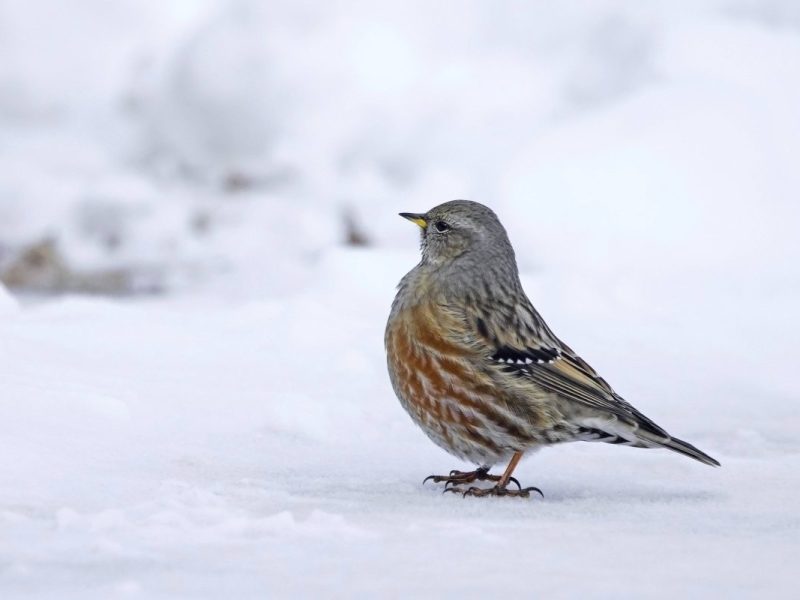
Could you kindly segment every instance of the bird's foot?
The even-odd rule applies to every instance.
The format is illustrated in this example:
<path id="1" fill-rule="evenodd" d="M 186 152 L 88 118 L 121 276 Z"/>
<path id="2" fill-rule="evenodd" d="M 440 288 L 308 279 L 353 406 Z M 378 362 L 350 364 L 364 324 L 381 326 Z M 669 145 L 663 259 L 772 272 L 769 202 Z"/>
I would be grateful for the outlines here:
<path id="1" fill-rule="evenodd" d="M 445 491 L 456 489 L 448 486 L 456 486 L 462 484 L 468 484 L 477 481 L 489 481 L 498 482 L 502 479 L 500 475 L 491 475 L 488 468 L 480 468 L 470 472 L 463 472 L 456 470 L 450 471 L 449 475 L 430 475 L 423 480 L 423 486 L 429 479 L 435 483 L 445 482 Z M 516 478 L 512 477 L 508 481 L 515 483 L 518 488 L 522 488 Z"/>
<path id="2" fill-rule="evenodd" d="M 522 488 L 517 482 L 518 490 L 510 489 L 496 485 L 490 488 L 471 487 L 464 489 L 455 486 L 447 488 L 444 490 L 456 493 L 462 493 L 463 497 L 472 496 L 478 497 L 493 496 L 503 496 L 529 498 L 531 492 L 535 492 L 544 497 L 542 491 L 536 487 L 532 487 Z"/>

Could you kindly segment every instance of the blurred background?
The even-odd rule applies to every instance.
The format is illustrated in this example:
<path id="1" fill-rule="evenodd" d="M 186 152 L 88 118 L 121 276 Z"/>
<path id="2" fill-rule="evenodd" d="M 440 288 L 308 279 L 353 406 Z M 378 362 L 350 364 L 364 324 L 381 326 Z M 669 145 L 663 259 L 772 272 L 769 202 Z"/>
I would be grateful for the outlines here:
<path id="1" fill-rule="evenodd" d="M 632 1 L 328 3 L 189 0 L 165 2 L 78 0 L 73 2 L 1 0 L 0 5 L 0 279 L 12 290 L 36 295 L 68 292 L 133 295 L 217 288 L 264 296 L 303 287 L 323 255 L 335 247 L 408 248 L 412 236 L 395 217 L 398 210 L 424 210 L 451 198 L 470 198 L 491 205 L 508 225 L 524 270 L 546 267 L 600 273 L 671 268 L 706 279 L 723 277 L 736 287 L 796 285 L 800 212 L 800 5 L 790 0 L 715 0 L 641 3 Z"/>

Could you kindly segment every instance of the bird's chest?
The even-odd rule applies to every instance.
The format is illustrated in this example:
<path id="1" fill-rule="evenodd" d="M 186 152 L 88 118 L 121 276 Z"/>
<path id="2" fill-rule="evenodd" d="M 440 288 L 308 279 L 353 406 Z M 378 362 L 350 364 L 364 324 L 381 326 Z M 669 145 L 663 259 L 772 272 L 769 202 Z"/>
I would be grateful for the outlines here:
<path id="1" fill-rule="evenodd" d="M 399 400 L 415 421 L 426 429 L 434 424 L 459 424 L 469 419 L 467 407 L 472 403 L 477 382 L 473 367 L 473 354 L 465 345 L 453 340 L 455 325 L 446 315 L 438 314 L 435 307 L 421 305 L 399 311 L 387 326 L 386 339 L 387 360 L 391 380 Z"/>
<path id="2" fill-rule="evenodd" d="M 437 314 L 421 307 L 396 313 L 387 326 L 386 345 L 389 373 L 396 393 L 401 403 L 412 418 L 436 444 L 455 455 L 480 464 L 490 464 L 515 448 L 516 440 L 512 433 L 519 429 L 512 415 L 497 411 L 497 391 L 481 366 L 481 357 L 466 341 L 460 342 L 458 336 L 458 323 L 442 317 L 438 321 L 431 318 Z"/>

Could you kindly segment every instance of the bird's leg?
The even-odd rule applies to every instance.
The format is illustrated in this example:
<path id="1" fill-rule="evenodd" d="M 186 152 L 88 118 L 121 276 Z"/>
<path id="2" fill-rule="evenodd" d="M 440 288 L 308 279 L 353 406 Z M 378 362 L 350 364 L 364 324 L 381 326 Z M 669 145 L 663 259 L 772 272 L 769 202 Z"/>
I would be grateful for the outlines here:
<path id="1" fill-rule="evenodd" d="M 474 471 L 468 472 L 453 470 L 447 475 L 430 475 L 423 480 L 423 484 L 430 480 L 436 483 L 445 482 L 445 490 L 458 488 L 450 488 L 449 486 L 455 486 L 459 484 L 468 484 L 477 481 L 487 481 L 500 482 L 503 476 L 489 474 L 489 466 L 482 466 Z M 509 477 L 506 482 L 506 486 L 509 481 L 515 483 L 519 489 L 520 485 L 516 478 L 511 477 L 509 472 Z"/>
<path id="2" fill-rule="evenodd" d="M 488 496 L 500 496 L 529 497 L 531 492 L 538 492 L 543 498 L 543 494 L 539 488 L 533 487 L 521 488 L 517 480 L 511 476 L 513 472 L 522 457 L 522 452 L 515 452 L 510 461 L 508 466 L 502 476 L 496 479 L 497 483 L 494 487 L 490 488 L 469 487 L 465 491 L 456 487 L 448 488 L 446 490 L 463 493 L 463 497 L 470 496 L 475 496 L 479 497 Z M 507 488 L 509 481 L 516 481 L 518 488 L 517 490 Z"/>

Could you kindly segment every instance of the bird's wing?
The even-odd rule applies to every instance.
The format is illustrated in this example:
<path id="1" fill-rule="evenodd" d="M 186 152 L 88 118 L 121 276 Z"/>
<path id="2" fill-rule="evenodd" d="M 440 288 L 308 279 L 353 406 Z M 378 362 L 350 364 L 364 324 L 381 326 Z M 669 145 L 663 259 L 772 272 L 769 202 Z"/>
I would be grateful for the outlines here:
<path id="1" fill-rule="evenodd" d="M 608 383 L 597 374 L 594 369 L 554 335 L 533 306 L 528 303 L 514 306 L 495 304 L 490 311 L 484 310 L 466 311 L 467 328 L 472 334 L 472 342 L 486 353 L 487 359 L 504 372 L 530 380 L 542 388 L 557 394 L 561 397 L 617 418 L 639 429 L 659 437 L 668 437 L 668 433 L 615 393 Z"/>

